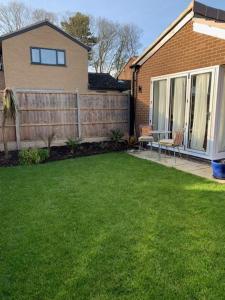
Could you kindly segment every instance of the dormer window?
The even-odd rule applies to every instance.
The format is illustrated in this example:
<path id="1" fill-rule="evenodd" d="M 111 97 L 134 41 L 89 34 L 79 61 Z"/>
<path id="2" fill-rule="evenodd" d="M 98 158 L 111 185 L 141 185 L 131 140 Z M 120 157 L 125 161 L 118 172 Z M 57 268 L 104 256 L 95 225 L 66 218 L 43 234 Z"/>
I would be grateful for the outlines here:
<path id="1" fill-rule="evenodd" d="M 66 65 L 65 50 L 56 49 L 42 48 L 32 47 L 31 50 L 31 63 L 34 64 L 40 65 L 59 66 L 64 66 Z"/>

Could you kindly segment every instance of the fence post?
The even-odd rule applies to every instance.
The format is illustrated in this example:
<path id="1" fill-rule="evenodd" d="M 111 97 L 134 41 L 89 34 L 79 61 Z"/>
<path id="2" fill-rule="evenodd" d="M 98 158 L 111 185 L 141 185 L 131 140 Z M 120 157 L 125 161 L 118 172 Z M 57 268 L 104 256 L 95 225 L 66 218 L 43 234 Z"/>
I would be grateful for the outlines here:
<path id="1" fill-rule="evenodd" d="M 76 90 L 77 102 L 77 111 L 78 127 L 78 137 L 80 140 L 81 136 L 81 127 L 80 112 L 80 97 L 78 89 Z"/>
<path id="2" fill-rule="evenodd" d="M 13 90 L 14 97 L 15 101 L 16 112 L 15 113 L 15 124 L 16 138 L 17 150 L 20 150 L 21 148 L 20 130 L 20 118 L 19 103 L 17 95 L 17 91 L 15 90 Z"/>
<path id="3" fill-rule="evenodd" d="M 128 113 L 128 136 L 132 135 L 131 134 L 131 95 L 129 91 L 127 94 Z"/>

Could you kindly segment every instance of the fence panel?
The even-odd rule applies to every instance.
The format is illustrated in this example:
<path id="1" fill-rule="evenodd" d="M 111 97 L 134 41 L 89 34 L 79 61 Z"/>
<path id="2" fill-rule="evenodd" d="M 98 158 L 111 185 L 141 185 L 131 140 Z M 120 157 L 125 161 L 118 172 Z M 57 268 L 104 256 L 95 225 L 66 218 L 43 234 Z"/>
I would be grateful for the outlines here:
<path id="1" fill-rule="evenodd" d="M 48 136 L 54 133 L 56 137 L 54 143 L 56 145 L 63 145 L 68 138 L 76 138 L 80 137 L 85 141 L 97 139 L 107 138 L 111 129 L 120 128 L 127 136 L 129 128 L 129 98 L 127 95 L 99 94 L 86 94 L 70 93 L 17 91 L 16 96 L 18 107 L 16 126 L 14 121 L 7 122 L 7 132 L 8 142 L 12 144 L 10 148 L 15 149 L 17 144 L 23 148 L 30 147 L 44 147 L 43 139 L 46 140 Z M 2 123 L 2 101 L 0 101 L 0 127 Z M 2 129 L 0 135 L 0 145 L 2 149 Z M 0 97 L 3 95 L 0 91 Z"/>
<path id="2" fill-rule="evenodd" d="M 54 133 L 57 140 L 64 140 L 68 138 L 75 138 L 78 136 L 77 103 L 77 98 L 76 94 L 68 93 L 42 93 L 18 92 L 17 97 L 20 114 L 20 136 L 21 142 L 41 141 Z"/>
<path id="3" fill-rule="evenodd" d="M 81 135 L 86 138 L 105 137 L 109 135 L 110 130 L 118 128 L 122 130 L 126 135 L 128 132 L 128 113 L 129 99 L 127 95 L 123 95 L 97 94 L 96 95 L 90 94 L 84 94 L 80 96 L 81 126 Z"/>

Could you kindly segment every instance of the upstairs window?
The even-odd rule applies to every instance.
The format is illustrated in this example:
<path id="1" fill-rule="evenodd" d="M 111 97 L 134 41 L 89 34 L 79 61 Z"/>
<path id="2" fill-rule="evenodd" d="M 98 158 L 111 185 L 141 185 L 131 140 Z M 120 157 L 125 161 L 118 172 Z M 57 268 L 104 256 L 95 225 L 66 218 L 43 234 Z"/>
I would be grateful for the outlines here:
<path id="1" fill-rule="evenodd" d="M 65 60 L 66 62 L 65 56 L 65 52 L 64 50 L 52 49 L 42 48 L 38 48 L 32 47 L 31 50 L 31 63 L 34 64 L 48 65 L 55 66 L 64 66 L 66 65 Z"/>

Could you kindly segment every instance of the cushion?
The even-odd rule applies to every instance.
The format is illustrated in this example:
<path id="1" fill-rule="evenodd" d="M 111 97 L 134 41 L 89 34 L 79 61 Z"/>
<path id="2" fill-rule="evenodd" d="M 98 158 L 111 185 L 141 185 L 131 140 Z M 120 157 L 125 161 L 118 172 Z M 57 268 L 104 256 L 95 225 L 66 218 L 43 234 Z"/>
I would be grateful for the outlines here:
<path id="1" fill-rule="evenodd" d="M 163 139 L 159 141 L 160 144 L 169 146 L 173 146 L 174 142 L 174 140 L 172 139 Z"/>
<path id="2" fill-rule="evenodd" d="M 150 142 L 154 141 L 154 138 L 151 136 L 142 136 L 138 138 L 138 141 L 141 142 Z"/>

